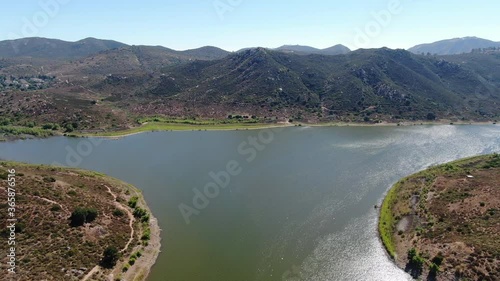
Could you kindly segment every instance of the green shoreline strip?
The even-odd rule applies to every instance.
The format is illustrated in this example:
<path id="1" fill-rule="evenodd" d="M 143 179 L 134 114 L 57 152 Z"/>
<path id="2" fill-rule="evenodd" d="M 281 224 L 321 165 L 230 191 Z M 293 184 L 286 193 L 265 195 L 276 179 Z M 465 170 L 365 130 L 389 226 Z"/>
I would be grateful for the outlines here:
<path id="1" fill-rule="evenodd" d="M 403 181 L 398 181 L 395 185 L 391 187 L 383 201 L 383 203 L 380 209 L 380 217 L 378 227 L 380 237 L 386 250 L 391 258 L 395 259 L 395 247 L 393 239 L 393 234 L 395 225 L 395 221 L 394 217 L 392 213 L 392 208 L 396 198 L 397 192 Z"/>

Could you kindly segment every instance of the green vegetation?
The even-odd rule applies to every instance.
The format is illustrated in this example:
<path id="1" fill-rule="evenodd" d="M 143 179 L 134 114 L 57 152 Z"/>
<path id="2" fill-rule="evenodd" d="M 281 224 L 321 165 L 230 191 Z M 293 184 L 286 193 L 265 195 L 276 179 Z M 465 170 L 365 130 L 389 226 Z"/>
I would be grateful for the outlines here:
<path id="1" fill-rule="evenodd" d="M 101 136 L 116 137 L 123 136 L 145 132 L 164 131 L 187 131 L 210 130 L 229 130 L 258 129 L 279 126 L 275 124 L 257 123 L 217 123 L 209 124 L 211 123 L 201 124 L 180 123 L 160 122 L 150 122 L 140 126 L 130 129 L 115 131 L 110 131 L 101 133 L 85 134 L 79 134 L 85 136 Z"/>
<path id="2" fill-rule="evenodd" d="M 113 215 L 119 217 L 124 216 L 125 214 L 122 210 L 118 209 L 116 209 L 113 211 Z"/>
<path id="3" fill-rule="evenodd" d="M 130 198 L 128 202 L 128 206 L 131 208 L 133 208 L 133 209 L 137 207 L 138 199 L 140 199 L 136 196 L 134 196 Z"/>
<path id="4" fill-rule="evenodd" d="M 149 222 L 149 219 L 150 217 L 148 213 L 145 209 L 139 208 L 141 207 L 136 206 L 133 212 L 134 217 L 138 218 L 142 222 Z"/>
<path id="5" fill-rule="evenodd" d="M 37 137 L 47 137 L 55 135 L 53 131 L 41 128 L 34 127 L 12 126 L 0 126 L 0 135 L 11 136 L 18 136 L 29 135 Z"/>
<path id="6" fill-rule="evenodd" d="M 101 261 L 101 266 L 105 268 L 113 268 L 116 264 L 120 257 L 120 254 L 117 248 L 113 246 L 108 246 L 104 251 L 102 260 Z"/>
<path id="7" fill-rule="evenodd" d="M 402 182 L 397 182 L 388 192 L 386 196 L 380 209 L 379 229 L 379 233 L 383 243 L 389 255 L 393 258 L 395 258 L 395 247 L 393 239 L 393 235 L 395 226 L 395 219 L 393 215 L 392 208 L 394 203 L 396 199 L 398 189 Z"/>
<path id="8" fill-rule="evenodd" d="M 94 208 L 82 207 L 77 207 L 72 213 L 70 219 L 71 220 L 70 225 L 75 227 L 80 226 L 81 226 L 86 223 L 90 223 L 96 219 L 98 215 L 98 211 Z"/>

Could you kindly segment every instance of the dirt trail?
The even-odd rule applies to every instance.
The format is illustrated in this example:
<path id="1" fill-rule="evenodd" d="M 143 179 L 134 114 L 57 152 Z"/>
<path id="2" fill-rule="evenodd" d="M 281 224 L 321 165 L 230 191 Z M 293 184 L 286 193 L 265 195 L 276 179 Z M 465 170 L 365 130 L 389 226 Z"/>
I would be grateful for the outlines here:
<path id="1" fill-rule="evenodd" d="M 116 194 L 112 192 L 111 188 L 109 186 L 105 185 L 107 189 L 109 194 L 113 197 L 114 203 L 115 206 L 119 209 L 127 213 L 127 214 L 129 218 L 129 226 L 131 230 L 130 233 L 130 237 L 127 243 L 124 247 L 124 248 L 120 250 L 120 254 L 126 251 L 132 242 L 134 237 L 134 233 L 135 233 L 133 226 L 135 219 L 132 212 L 125 207 L 123 205 L 116 201 L 117 197 L 117 195 Z M 99 272 L 101 266 L 97 265 L 82 278 L 82 281 L 86 281 L 87 280 L 95 274 Z"/>
<path id="2" fill-rule="evenodd" d="M 135 219 L 132 212 L 125 207 L 123 205 L 116 201 L 117 197 L 111 190 L 109 186 L 106 186 L 106 187 L 111 195 L 114 199 L 114 204 L 117 208 L 122 210 L 122 211 L 126 212 L 129 218 L 129 226 L 131 230 L 130 232 L 130 236 L 129 240 L 122 250 L 120 250 L 121 253 L 127 250 L 133 240 L 135 231 L 134 232 L 133 224 L 135 220 Z"/>

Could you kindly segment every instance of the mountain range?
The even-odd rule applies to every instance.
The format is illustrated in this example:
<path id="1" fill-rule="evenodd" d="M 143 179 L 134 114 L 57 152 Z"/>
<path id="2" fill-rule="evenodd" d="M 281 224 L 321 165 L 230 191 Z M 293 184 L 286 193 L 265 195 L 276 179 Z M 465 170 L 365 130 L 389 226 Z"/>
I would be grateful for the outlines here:
<path id="1" fill-rule="evenodd" d="M 475 37 L 466 37 L 462 38 L 457 38 L 445 40 L 440 41 L 432 43 L 417 45 L 407 50 L 417 54 L 428 54 L 426 53 L 441 55 L 448 55 L 468 53 L 476 49 L 491 48 L 500 48 L 500 42 L 495 42 L 493 41 Z"/>
<path id="2" fill-rule="evenodd" d="M 500 86 L 500 51 L 496 49 L 486 52 L 477 52 L 455 55 L 422 55 L 399 49 L 363 49 L 351 51 L 341 45 L 321 50 L 305 46 L 285 46 L 275 49 L 251 48 L 232 53 L 210 46 L 184 51 L 178 51 L 159 46 L 132 46 L 113 41 L 88 38 L 73 43 L 52 39 L 31 38 L 0 42 L 0 120 L 21 125 L 26 122 L 68 124 L 81 129 L 108 129 L 133 126 L 137 117 L 158 115 L 179 118 L 207 118 L 224 119 L 231 115 L 252 116 L 260 120 L 297 120 L 305 122 L 339 121 L 344 122 L 397 122 L 442 119 L 455 120 L 493 120 L 499 118 Z"/>
<path id="3" fill-rule="evenodd" d="M 313 54 L 332 55 L 345 54 L 350 52 L 351 50 L 347 47 L 343 45 L 339 44 L 337 45 L 323 49 L 319 49 L 312 47 L 308 46 L 296 45 L 284 45 L 275 49 L 275 50 L 299 54 Z"/>
<path id="4" fill-rule="evenodd" d="M 163 53 L 170 56 L 205 60 L 221 58 L 231 53 L 216 47 L 208 46 L 195 49 L 183 51 L 178 51 L 159 46 L 132 46 L 119 42 L 111 40 L 104 40 L 93 38 L 87 38 L 74 42 L 36 37 L 19 39 L 0 41 L 0 58 L 6 58 L 25 57 L 51 59 L 74 59 L 83 58 L 104 51 L 115 49 L 137 47 L 144 49 L 162 49 Z M 411 53 L 419 54 L 448 55 L 469 53 L 473 50 L 487 48 L 500 48 L 500 42 L 495 42 L 490 40 L 474 37 L 462 37 L 417 45 L 408 49 Z M 329 55 L 347 54 L 351 51 L 348 47 L 340 44 L 328 48 L 322 49 L 301 45 L 284 45 L 273 50 L 304 55 L 314 54 Z M 246 48 L 239 51 L 239 52 L 247 50 L 252 48 Z"/>

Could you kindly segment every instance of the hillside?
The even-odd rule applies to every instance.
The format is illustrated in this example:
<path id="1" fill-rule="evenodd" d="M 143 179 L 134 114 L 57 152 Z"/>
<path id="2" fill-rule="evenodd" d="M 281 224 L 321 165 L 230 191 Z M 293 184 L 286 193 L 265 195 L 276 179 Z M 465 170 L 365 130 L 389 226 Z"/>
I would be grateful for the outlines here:
<path id="1" fill-rule="evenodd" d="M 302 54 L 259 48 L 253 48 L 234 53 L 229 53 L 213 47 L 206 47 L 185 51 L 178 51 L 158 46 L 131 46 L 107 50 L 80 59 L 55 61 L 42 58 L 0 58 L 0 135 L 49 135 L 60 132 L 86 131 L 97 132 L 123 130 L 140 125 L 139 118 L 158 116 L 173 119 L 214 119 L 218 122 L 236 122 L 228 116 L 252 116 L 252 122 L 262 123 L 295 121 L 313 123 L 323 122 L 394 123 L 444 120 L 450 122 L 494 121 L 499 119 L 500 83 L 500 55 L 494 50 L 461 55 L 439 56 L 424 56 L 387 48 L 359 50 L 340 55 Z M 42 126 L 50 130 L 39 131 Z"/>
<path id="2" fill-rule="evenodd" d="M 500 47 L 500 42 L 495 42 L 490 40 L 474 37 L 466 37 L 462 38 L 457 38 L 439 41 L 432 43 L 417 45 L 407 50 L 416 54 L 427 54 L 427 53 L 439 55 L 450 55 L 468 53 L 475 49 L 483 48 L 496 47 Z"/>
<path id="3" fill-rule="evenodd" d="M 97 173 L 73 169 L 66 169 L 47 166 L 39 166 L 10 162 L 0 162 L 0 203 L 3 209 L 7 210 L 7 195 L 13 195 L 15 199 L 15 246 L 4 243 L 0 246 L 2 254 L 12 251 L 6 247 L 14 247 L 16 256 L 15 266 L 16 280 L 102 280 L 110 274 L 123 280 L 144 280 L 156 258 L 159 250 L 159 230 L 156 220 L 151 215 L 139 191 L 131 186 Z M 0 212 L 0 218 L 3 222 L 0 234 L 4 239 L 14 236 L 6 226 L 8 217 L 6 212 Z M 7 191 L 9 178 L 14 178 L 16 186 Z M 7 264 L 7 257 L 3 255 L 2 264 Z M 126 202 L 137 201 L 134 206 Z M 15 173 L 7 171 L 15 168 Z"/>
<path id="4" fill-rule="evenodd" d="M 388 252 L 395 260 L 398 266 L 404 269 L 416 278 L 428 278 L 425 280 L 500 280 L 500 212 L 500 156 L 495 154 L 466 159 L 430 168 L 401 180 L 393 186 L 387 195 L 382 206 L 379 227 L 380 234 Z"/>
<path id="5" fill-rule="evenodd" d="M 197 62 L 177 67 L 164 69 L 164 75 L 155 86 L 143 91 L 144 95 L 150 94 L 167 102 L 176 101 L 186 103 L 195 99 L 201 104 L 217 106 L 224 105 L 231 109 L 237 105 L 249 108 L 253 112 L 264 114 L 258 107 L 280 116 L 287 114 L 294 119 L 301 119 L 299 115 L 314 114 L 316 119 L 350 119 L 361 121 L 367 118 L 377 120 L 419 120 L 432 119 L 429 114 L 442 118 L 496 118 L 498 114 L 498 102 L 500 95 L 496 77 L 483 76 L 475 71 L 476 65 L 463 65 L 450 62 L 440 58 L 417 56 L 403 50 L 378 49 L 357 51 L 344 55 L 331 56 L 313 55 L 304 56 L 258 48 L 231 55 L 224 59 L 207 62 Z M 498 69 L 498 56 L 489 55 L 483 61 L 483 67 L 491 70 Z M 219 117 L 225 116 L 222 112 Z"/>

